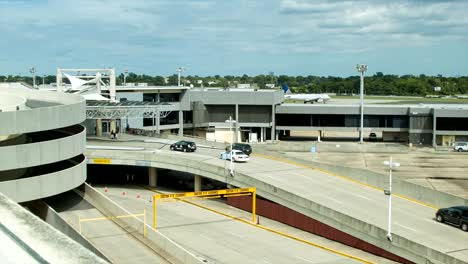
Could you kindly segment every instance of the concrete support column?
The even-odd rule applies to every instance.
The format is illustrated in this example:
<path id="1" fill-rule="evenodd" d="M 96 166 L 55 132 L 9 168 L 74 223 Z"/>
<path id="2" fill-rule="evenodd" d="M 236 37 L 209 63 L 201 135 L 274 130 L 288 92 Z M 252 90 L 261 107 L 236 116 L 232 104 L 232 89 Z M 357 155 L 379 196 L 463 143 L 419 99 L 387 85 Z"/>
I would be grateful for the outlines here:
<path id="1" fill-rule="evenodd" d="M 260 142 L 264 142 L 264 134 L 265 128 L 263 127 L 259 128 L 261 129 L 260 134 Z"/>
<path id="2" fill-rule="evenodd" d="M 183 111 L 181 110 L 179 110 L 179 126 L 178 135 L 179 137 L 183 137 Z"/>
<path id="3" fill-rule="evenodd" d="M 432 131 L 433 135 L 432 144 L 434 148 L 437 146 L 436 141 L 436 122 L 437 118 L 436 114 L 436 110 L 434 108 L 433 113 L 433 133 Z"/>
<path id="4" fill-rule="evenodd" d="M 318 132 L 318 140 L 316 141 L 321 142 L 321 135 L 322 131 L 320 129 Z"/>
<path id="5" fill-rule="evenodd" d="M 201 176 L 197 175 L 194 175 L 194 191 L 196 192 L 201 191 L 202 184 L 202 180 Z"/>
<path id="6" fill-rule="evenodd" d="M 96 119 L 96 136 L 102 136 L 102 120 L 100 119 Z"/>
<path id="7" fill-rule="evenodd" d="M 153 167 L 150 167 L 149 170 L 149 186 L 154 187 L 158 186 L 157 185 L 157 169 Z"/>
<path id="8" fill-rule="evenodd" d="M 235 124 L 235 133 L 234 142 L 239 142 L 239 134 L 238 136 L 239 128 L 239 106 L 237 103 L 235 106 L 235 118 L 233 118 L 237 121 L 233 124 Z"/>
<path id="9" fill-rule="evenodd" d="M 275 115 L 275 105 L 272 105 L 272 120 L 271 125 L 272 123 L 271 128 L 271 141 L 274 142 L 276 138 L 276 132 Z"/>
<path id="10" fill-rule="evenodd" d="M 110 122 L 110 131 L 114 131 L 115 134 L 116 132 L 116 120 L 114 119 L 113 118 Z"/>

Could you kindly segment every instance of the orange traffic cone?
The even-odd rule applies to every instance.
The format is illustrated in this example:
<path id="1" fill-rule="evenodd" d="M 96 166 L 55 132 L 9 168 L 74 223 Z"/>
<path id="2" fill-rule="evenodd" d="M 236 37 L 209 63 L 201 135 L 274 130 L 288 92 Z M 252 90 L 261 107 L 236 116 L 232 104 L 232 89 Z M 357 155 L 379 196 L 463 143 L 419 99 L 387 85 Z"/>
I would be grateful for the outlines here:
<path id="1" fill-rule="evenodd" d="M 104 189 L 105 192 L 108 192 L 108 188 L 106 186 Z"/>
<path id="2" fill-rule="evenodd" d="M 141 196 L 140 194 L 137 194 L 137 197 L 138 199 L 142 197 Z"/>
<path id="3" fill-rule="evenodd" d="M 126 194 L 125 190 L 123 193 L 122 191 L 122 195 L 125 196 Z"/>

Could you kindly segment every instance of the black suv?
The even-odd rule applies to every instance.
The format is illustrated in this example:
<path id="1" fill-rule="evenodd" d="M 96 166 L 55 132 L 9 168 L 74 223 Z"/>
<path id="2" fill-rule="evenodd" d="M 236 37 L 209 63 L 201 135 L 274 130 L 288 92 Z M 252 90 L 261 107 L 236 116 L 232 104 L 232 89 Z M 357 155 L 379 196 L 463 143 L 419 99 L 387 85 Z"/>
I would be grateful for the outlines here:
<path id="1" fill-rule="evenodd" d="M 174 151 L 175 150 L 184 151 L 182 152 L 187 152 L 189 151 L 194 152 L 197 148 L 195 143 L 190 141 L 179 141 L 170 145 L 170 149 Z"/>
<path id="2" fill-rule="evenodd" d="M 239 150 L 248 155 L 250 155 L 252 153 L 252 149 L 250 145 L 249 144 L 237 143 L 233 143 L 232 146 L 233 150 Z M 226 149 L 226 151 L 228 151 L 230 150 L 230 146 L 227 146 Z"/>
<path id="3" fill-rule="evenodd" d="M 464 231 L 468 231 L 468 206 L 456 206 L 448 208 L 443 208 L 439 209 L 436 213 L 436 220 L 439 222 L 444 222 L 458 226 Z"/>

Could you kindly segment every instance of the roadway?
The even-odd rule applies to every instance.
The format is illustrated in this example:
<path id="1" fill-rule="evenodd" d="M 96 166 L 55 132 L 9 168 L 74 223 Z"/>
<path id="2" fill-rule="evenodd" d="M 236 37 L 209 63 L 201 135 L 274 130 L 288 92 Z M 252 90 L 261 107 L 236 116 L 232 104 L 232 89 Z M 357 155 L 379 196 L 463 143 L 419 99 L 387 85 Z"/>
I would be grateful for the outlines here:
<path id="1" fill-rule="evenodd" d="M 367 186 L 311 168 L 278 160 L 274 160 L 253 155 L 250 162 L 242 164 L 236 164 L 237 171 L 289 191 L 309 200 L 340 212 L 383 229 L 387 229 L 387 209 L 388 199 L 381 190 Z M 454 227 L 438 223 L 434 221 L 435 208 L 412 201 L 394 196 L 393 203 L 393 222 L 392 233 L 418 243 L 468 262 L 468 234 Z M 208 164 L 212 164 L 223 167 L 226 163 L 218 158 L 220 150 L 199 148 L 196 153 L 187 153 L 173 152 L 174 157 L 195 159 Z M 144 147 L 146 151 L 161 151 L 166 152 L 169 146 L 157 143 L 129 142 L 110 142 L 88 141 L 88 145 L 100 145 Z M 130 155 L 131 151 L 120 151 Z M 98 151 L 103 155 L 107 151 Z M 119 150 L 112 150 L 113 154 Z"/>
<path id="2" fill-rule="evenodd" d="M 99 220 L 101 221 L 82 222 L 82 235 L 87 239 L 113 263 L 159 263 L 164 264 L 170 263 L 154 251 L 140 242 L 136 236 L 140 236 L 136 232 L 130 233 L 119 226 L 110 220 Z M 79 230 L 78 219 L 101 218 L 105 216 L 77 194 L 72 191 L 58 195 L 59 196 L 48 198 L 47 203 L 56 210 L 63 219 L 76 230 Z M 143 212 L 133 212 L 137 214 Z"/>
<path id="3" fill-rule="evenodd" d="M 261 218 L 261 225 L 251 224 L 251 214 L 215 200 L 179 201 L 172 200 L 172 202 L 159 202 L 157 208 L 157 230 L 186 249 L 192 252 L 209 263 L 352 263 L 394 263 L 388 260 L 330 241 L 324 241 L 324 239 L 310 234 L 306 235 L 295 229 Z M 103 192 L 105 186 L 93 186 L 109 198 L 124 208 L 136 212 L 146 209 L 148 213 L 148 222 L 152 224 L 152 204 L 149 200 L 155 192 L 146 188 L 131 186 L 106 186 L 107 192 Z M 341 252 L 339 254 L 316 247 L 314 242 L 309 241 L 320 241 L 320 246 Z M 297 240 L 289 238 L 284 235 L 297 234 Z M 125 192 L 125 197 L 121 194 Z"/>

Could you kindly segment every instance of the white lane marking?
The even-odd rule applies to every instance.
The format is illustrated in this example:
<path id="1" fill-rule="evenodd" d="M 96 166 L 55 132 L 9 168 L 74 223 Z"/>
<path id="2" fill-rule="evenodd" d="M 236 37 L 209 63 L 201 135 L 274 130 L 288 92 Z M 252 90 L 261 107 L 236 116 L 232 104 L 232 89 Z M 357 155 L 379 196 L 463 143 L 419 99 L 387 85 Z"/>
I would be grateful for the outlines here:
<path id="1" fill-rule="evenodd" d="M 419 233 L 419 231 L 409 227 L 402 225 L 398 223 L 395 223 L 395 225 L 397 225 L 403 228 L 410 230 L 414 232 Z"/>
<path id="2" fill-rule="evenodd" d="M 344 203 L 340 201 L 333 198 L 327 196 L 326 198 L 335 202 L 339 204 L 343 204 Z"/>
<path id="3" fill-rule="evenodd" d="M 307 259 L 299 256 L 295 256 L 295 257 L 304 261 L 312 263 L 317 263 L 313 260 Z"/>
<path id="4" fill-rule="evenodd" d="M 239 238 L 245 238 L 243 236 L 233 232 L 228 232 L 229 234 L 235 236 Z"/>
<path id="5" fill-rule="evenodd" d="M 267 259 L 263 259 L 262 262 L 267 264 L 271 264 L 271 262 Z"/>
<path id="6" fill-rule="evenodd" d="M 208 240 L 212 240 L 210 241 L 215 240 L 205 235 L 201 234 L 200 237 L 202 237 Z"/>

